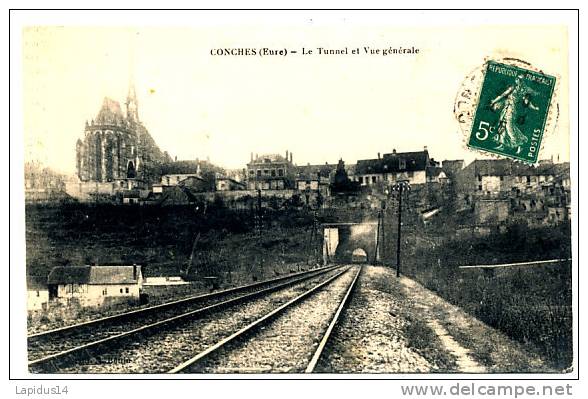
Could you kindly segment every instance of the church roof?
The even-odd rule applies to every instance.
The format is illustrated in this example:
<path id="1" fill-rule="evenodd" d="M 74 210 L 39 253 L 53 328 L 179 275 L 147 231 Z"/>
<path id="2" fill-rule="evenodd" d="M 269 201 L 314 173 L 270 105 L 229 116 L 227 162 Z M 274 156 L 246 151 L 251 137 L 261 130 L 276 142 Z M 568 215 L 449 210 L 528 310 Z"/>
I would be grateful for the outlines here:
<path id="1" fill-rule="evenodd" d="M 109 98 L 105 97 L 101 108 L 95 120 L 95 123 L 100 124 L 115 124 L 120 123 L 124 120 L 124 116 L 119 102 Z"/>

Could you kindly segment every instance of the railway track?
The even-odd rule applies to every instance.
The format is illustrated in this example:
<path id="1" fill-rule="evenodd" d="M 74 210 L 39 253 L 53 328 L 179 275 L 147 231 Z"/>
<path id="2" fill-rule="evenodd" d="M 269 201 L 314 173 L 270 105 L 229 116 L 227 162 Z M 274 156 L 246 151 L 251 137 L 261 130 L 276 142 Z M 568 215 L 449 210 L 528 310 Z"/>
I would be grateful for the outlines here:
<path id="1" fill-rule="evenodd" d="M 199 295 L 163 304 L 44 332 L 28 336 L 29 358 L 29 370 L 33 372 L 57 372 L 64 368 L 94 357 L 102 352 L 111 350 L 130 341 L 143 338 L 205 316 L 291 287 L 333 272 L 337 267 L 333 266 L 290 275 L 208 294 Z"/>
<path id="2" fill-rule="evenodd" d="M 259 372 L 312 373 L 320 360 L 329 338 L 350 298 L 361 271 L 361 267 L 352 267 L 337 274 L 309 289 L 275 309 L 254 320 L 239 330 L 205 349 L 188 360 L 174 367 L 169 373 L 224 373 Z"/>

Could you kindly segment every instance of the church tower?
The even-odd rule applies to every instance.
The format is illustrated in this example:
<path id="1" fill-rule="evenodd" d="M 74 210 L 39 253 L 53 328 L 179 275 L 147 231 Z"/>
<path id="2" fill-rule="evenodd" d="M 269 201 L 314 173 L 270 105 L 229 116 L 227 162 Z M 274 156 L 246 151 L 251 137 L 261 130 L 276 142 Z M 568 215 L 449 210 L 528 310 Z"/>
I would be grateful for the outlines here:
<path id="1" fill-rule="evenodd" d="M 140 123 L 139 122 L 138 109 L 138 103 L 136 95 L 135 88 L 132 83 L 129 88 L 126 104 L 127 120 L 136 124 Z"/>

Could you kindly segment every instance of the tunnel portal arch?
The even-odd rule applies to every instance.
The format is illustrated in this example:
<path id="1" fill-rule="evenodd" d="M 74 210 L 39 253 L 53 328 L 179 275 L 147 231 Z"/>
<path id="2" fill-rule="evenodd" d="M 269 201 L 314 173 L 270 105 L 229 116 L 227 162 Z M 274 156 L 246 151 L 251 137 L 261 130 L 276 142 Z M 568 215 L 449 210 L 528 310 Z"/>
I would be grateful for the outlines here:
<path id="1" fill-rule="evenodd" d="M 323 256 L 325 264 L 332 262 L 341 263 L 353 263 L 354 258 L 353 252 L 358 249 L 365 251 L 367 263 L 376 263 L 380 261 L 380 225 L 376 222 L 365 222 L 363 223 L 333 223 L 323 225 L 324 232 L 323 249 Z"/>

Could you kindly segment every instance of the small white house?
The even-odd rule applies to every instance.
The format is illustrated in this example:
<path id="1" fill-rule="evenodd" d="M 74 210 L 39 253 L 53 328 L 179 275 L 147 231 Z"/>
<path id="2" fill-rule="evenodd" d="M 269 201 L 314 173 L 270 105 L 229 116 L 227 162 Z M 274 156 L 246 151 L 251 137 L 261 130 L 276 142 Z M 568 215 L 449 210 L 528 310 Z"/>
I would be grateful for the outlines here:
<path id="1" fill-rule="evenodd" d="M 137 265 L 93 266 L 59 266 L 54 268 L 48 276 L 49 298 L 53 300 L 61 301 L 66 303 L 77 302 L 82 306 L 99 306 L 115 302 L 139 301 L 142 290 L 143 280 L 141 266 Z"/>
<path id="2" fill-rule="evenodd" d="M 37 276 L 27 276 L 27 310 L 31 311 L 34 310 L 45 310 L 49 301 L 49 293 L 47 283 L 47 279 L 43 277 Z"/>

